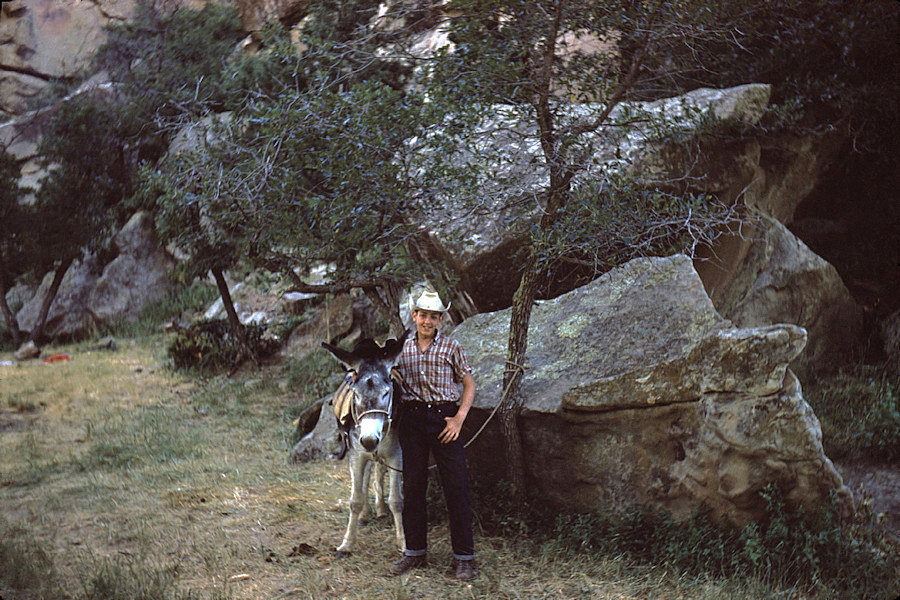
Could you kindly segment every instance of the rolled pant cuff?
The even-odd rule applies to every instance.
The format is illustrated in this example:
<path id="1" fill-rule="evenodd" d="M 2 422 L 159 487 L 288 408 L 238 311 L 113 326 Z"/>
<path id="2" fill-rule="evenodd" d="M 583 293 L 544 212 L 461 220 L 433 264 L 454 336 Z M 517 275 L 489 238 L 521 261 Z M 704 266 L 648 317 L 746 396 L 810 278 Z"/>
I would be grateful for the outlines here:
<path id="1" fill-rule="evenodd" d="M 404 555 L 414 557 L 425 556 L 427 552 L 427 549 L 418 550 L 404 549 Z"/>
<path id="2" fill-rule="evenodd" d="M 458 560 L 473 560 L 474 558 L 474 554 L 461 555 L 455 553 L 454 552 L 453 557 Z"/>

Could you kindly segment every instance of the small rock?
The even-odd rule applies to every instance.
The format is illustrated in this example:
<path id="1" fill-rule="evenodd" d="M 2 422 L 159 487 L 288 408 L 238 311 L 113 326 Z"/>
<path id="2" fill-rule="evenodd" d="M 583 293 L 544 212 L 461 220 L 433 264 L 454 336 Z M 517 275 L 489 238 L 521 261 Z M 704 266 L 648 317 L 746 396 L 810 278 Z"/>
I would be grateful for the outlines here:
<path id="1" fill-rule="evenodd" d="M 22 361 L 34 358 L 40 355 L 41 351 L 33 341 L 28 341 L 19 348 L 14 354 L 14 358 L 17 360 Z"/>

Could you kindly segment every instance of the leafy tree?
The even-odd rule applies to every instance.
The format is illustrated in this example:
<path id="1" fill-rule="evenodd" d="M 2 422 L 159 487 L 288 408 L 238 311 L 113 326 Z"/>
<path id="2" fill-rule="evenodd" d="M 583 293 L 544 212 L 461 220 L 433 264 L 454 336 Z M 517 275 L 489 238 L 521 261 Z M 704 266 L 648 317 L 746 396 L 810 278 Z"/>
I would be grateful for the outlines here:
<path id="1" fill-rule="evenodd" d="M 96 252 L 105 247 L 133 205 L 129 203 L 141 164 L 157 160 L 168 146 L 169 135 L 174 126 L 190 117 L 226 106 L 232 97 L 221 68 L 243 35 L 235 10 L 212 4 L 200 11 L 180 10 L 166 17 L 152 0 L 139 2 L 137 16 L 132 22 L 109 27 L 109 39 L 95 57 L 95 67 L 106 69 L 115 83 L 79 95 L 62 103 L 44 132 L 38 151 L 50 172 L 40 183 L 36 208 L 41 216 L 39 224 L 40 243 L 33 246 L 32 266 L 39 275 L 46 268 L 54 268 L 54 280 L 42 303 L 39 319 L 31 334 L 32 340 L 41 341 L 48 311 L 68 268 L 83 251 Z"/>
<path id="2" fill-rule="evenodd" d="M 366 29 L 366 21 L 374 12 L 374 2 L 340 3 L 316 3 L 298 45 L 271 28 L 266 33 L 267 46 L 253 67 L 259 72 L 276 75 L 262 79 L 264 90 L 250 91 L 249 101 L 229 118 L 217 120 L 210 132 L 215 141 L 199 151 L 170 158 L 148 183 L 160 209 L 160 228 L 189 249 L 197 269 L 212 260 L 222 269 L 241 256 L 290 279 L 295 290 L 319 293 L 335 293 L 360 287 L 397 331 L 403 327 L 396 312 L 401 285 L 417 267 L 406 245 L 416 232 L 406 217 L 419 199 L 411 186 L 412 152 L 397 152 L 428 117 L 420 95 L 399 90 L 402 71 L 396 64 L 374 58 L 376 35 Z M 314 266 L 329 265 L 329 283 L 309 284 L 303 279 Z M 178 221 L 191 214 L 191 225 Z"/>
<path id="3" fill-rule="evenodd" d="M 526 362 L 527 336 L 532 307 L 540 287 L 564 262 L 581 263 L 593 274 L 622 260 L 663 250 L 691 252 L 697 244 L 710 241 L 734 215 L 730 208 L 689 194 L 674 184 L 649 189 L 625 176 L 621 169 L 592 167 L 590 158 L 600 130 L 610 126 L 657 129 L 659 142 L 674 134 L 670 123 L 646 123 L 651 115 L 632 110 L 613 111 L 622 102 L 647 93 L 660 73 L 647 67 L 649 59 L 666 57 L 668 69 L 677 74 L 703 55 L 708 45 L 738 31 L 730 23 L 735 7 L 702 0 L 594 2 L 583 0 L 454 0 L 449 3 L 447 27 L 454 49 L 442 53 L 430 68 L 428 94 L 464 131 L 476 131 L 478 135 L 435 136 L 444 146 L 434 154 L 439 158 L 467 153 L 482 157 L 481 165 L 511 163 L 509 145 L 491 144 L 491 123 L 499 123 L 494 131 L 511 132 L 521 137 L 520 148 L 532 143 L 540 148 L 537 168 L 546 172 L 546 183 L 536 192 L 513 177 L 498 181 L 487 167 L 483 180 L 493 182 L 492 194 L 509 203 L 536 197 L 542 208 L 523 251 L 521 278 L 513 300 L 500 418 L 509 459 L 513 493 L 522 500 L 525 494 L 524 467 L 516 422 L 523 403 L 520 388 Z M 453 188 L 453 179 L 447 183 L 456 192 L 471 187 L 471 179 Z M 670 48 L 689 44 L 693 53 L 670 52 Z M 598 232 L 610 236 L 597 244 Z"/>
<path id="4" fill-rule="evenodd" d="M 18 323 L 7 302 L 6 296 L 16 277 L 24 271 L 30 232 L 34 224 L 33 216 L 34 212 L 31 207 L 20 204 L 19 198 L 23 191 L 19 186 L 19 169 L 14 156 L 4 152 L 0 156 L 0 305 L 7 328 L 14 344 L 18 346 L 22 341 Z"/>
<path id="5" fill-rule="evenodd" d="M 130 111 L 135 112 L 148 128 L 144 132 L 144 139 L 154 140 L 154 126 L 165 132 L 170 130 L 165 126 L 216 111 L 228 110 L 239 104 L 246 92 L 231 84 L 226 66 L 238 43 L 245 36 L 235 9 L 210 2 L 200 10 L 181 9 L 171 13 L 164 12 L 165 3 L 154 0 L 140 0 L 136 7 L 136 15 L 129 21 L 107 26 L 107 40 L 95 56 L 94 68 L 106 70 L 125 98 Z M 164 145 L 157 149 L 164 152 Z"/>
<path id="6" fill-rule="evenodd" d="M 64 276 L 71 264 L 85 252 L 98 252 L 106 246 L 125 217 L 123 200 L 131 195 L 137 162 L 130 141 L 135 140 L 139 127 L 122 112 L 116 98 L 100 93 L 85 93 L 63 103 L 46 127 L 38 149 L 48 173 L 40 182 L 35 208 L 40 217 L 35 234 L 38 238 L 30 264 L 37 275 L 53 268 L 54 278 L 42 303 L 37 322 L 29 335 L 37 343 L 43 343 L 43 330 L 49 310 Z"/>

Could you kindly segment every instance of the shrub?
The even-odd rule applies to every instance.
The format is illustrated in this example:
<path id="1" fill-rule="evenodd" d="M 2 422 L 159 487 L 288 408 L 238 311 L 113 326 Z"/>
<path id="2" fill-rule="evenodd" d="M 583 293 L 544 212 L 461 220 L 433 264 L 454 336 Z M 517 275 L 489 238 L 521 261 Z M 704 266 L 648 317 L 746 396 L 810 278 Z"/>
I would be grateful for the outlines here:
<path id="1" fill-rule="evenodd" d="M 839 458 L 863 455 L 868 459 L 895 461 L 900 457 L 900 373 L 872 366 L 857 366 L 852 371 L 813 382 L 805 389 L 805 397 L 820 420 L 823 433 L 823 444 L 827 455 L 833 458 Z"/>
<path id="2" fill-rule="evenodd" d="M 203 281 L 196 280 L 189 285 L 177 287 L 164 298 L 145 307 L 136 321 L 120 320 L 110 324 L 101 330 L 102 335 L 126 337 L 137 337 L 155 334 L 163 324 L 173 319 L 181 317 L 184 313 L 201 311 L 219 297 L 215 286 Z"/>
<path id="3" fill-rule="evenodd" d="M 241 344 L 225 320 L 201 320 L 178 330 L 168 347 L 168 353 L 172 360 L 176 369 L 185 370 L 195 369 L 203 371 L 213 371 L 231 367 L 239 363 L 243 356 Z M 268 334 L 266 325 L 249 324 L 244 327 L 249 350 L 258 358 L 265 358 L 274 354 L 280 346 L 278 340 Z"/>
<path id="4" fill-rule="evenodd" d="M 622 556 L 641 564 L 666 564 L 683 573 L 721 577 L 752 577 L 771 585 L 812 589 L 853 594 L 857 597 L 894 597 L 882 584 L 891 579 L 897 568 L 891 553 L 882 550 L 883 541 L 865 539 L 861 532 L 840 524 L 835 499 L 812 511 L 788 508 L 778 487 L 771 485 L 759 492 L 767 507 L 764 518 L 739 530 L 716 524 L 705 507 L 698 508 L 687 521 L 675 520 L 672 516 L 645 506 L 633 506 L 620 511 L 607 510 L 590 513 L 557 515 L 555 520 L 542 516 L 531 522 L 555 522 L 555 529 L 544 533 L 559 546 L 577 551 L 592 550 L 615 556 Z"/>

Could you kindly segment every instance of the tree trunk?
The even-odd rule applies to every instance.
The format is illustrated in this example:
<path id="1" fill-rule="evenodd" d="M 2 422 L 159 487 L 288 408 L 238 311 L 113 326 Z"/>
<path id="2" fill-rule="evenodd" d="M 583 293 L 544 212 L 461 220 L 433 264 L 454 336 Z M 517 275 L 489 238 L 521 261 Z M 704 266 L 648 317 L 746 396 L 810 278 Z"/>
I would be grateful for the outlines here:
<path id="1" fill-rule="evenodd" d="M 17 349 L 22 342 L 22 333 L 19 329 L 19 323 L 16 319 L 16 315 L 12 314 L 9 305 L 6 301 L 6 294 L 9 290 L 5 280 L 6 278 L 4 273 L 0 273 L 0 308 L 3 312 L 3 318 L 6 322 L 6 328 L 13 341 L 13 344 Z M 0 269 L 4 268 L 0 265 Z"/>
<path id="2" fill-rule="evenodd" d="M 528 260 L 518 288 L 513 300 L 508 341 L 507 362 L 503 380 L 504 395 L 499 409 L 501 430 L 506 451 L 512 495 L 515 501 L 522 504 L 527 498 L 526 475 L 524 456 L 518 424 L 518 417 L 521 412 L 524 400 L 521 391 L 521 384 L 524 373 L 524 365 L 527 348 L 529 323 L 536 292 L 537 281 L 539 276 L 536 258 L 533 251 Z"/>
<path id="3" fill-rule="evenodd" d="M 374 306 L 379 315 L 387 321 L 393 334 L 398 338 L 404 333 L 405 326 L 400 317 L 398 312 L 399 302 L 399 293 L 396 285 L 391 282 L 383 283 L 379 286 L 387 298 L 384 298 L 377 287 L 372 286 L 364 287 L 363 289 L 366 295 Z"/>
<path id="4" fill-rule="evenodd" d="M 21 332 L 16 318 L 9 307 L 6 298 L 9 288 L 8 276 L 2 258 L 0 258 L 0 310 L 2 310 L 7 327 L 15 347 L 18 348 L 21 342 Z"/>
<path id="5" fill-rule="evenodd" d="M 53 280 L 43 300 L 37 321 L 29 336 L 30 340 L 39 346 L 44 342 L 44 329 L 51 305 L 57 294 L 62 281 L 69 268 L 74 261 L 73 257 L 63 260 L 57 267 L 55 271 Z"/>
<path id="6" fill-rule="evenodd" d="M 240 323 L 227 282 L 221 269 L 211 269 L 214 278 L 223 303 L 232 332 L 238 340 L 241 350 L 240 354 L 232 368 L 230 375 L 234 373 L 241 364 L 248 358 L 252 358 L 256 364 L 256 357 L 248 343 L 244 326 Z"/>

